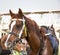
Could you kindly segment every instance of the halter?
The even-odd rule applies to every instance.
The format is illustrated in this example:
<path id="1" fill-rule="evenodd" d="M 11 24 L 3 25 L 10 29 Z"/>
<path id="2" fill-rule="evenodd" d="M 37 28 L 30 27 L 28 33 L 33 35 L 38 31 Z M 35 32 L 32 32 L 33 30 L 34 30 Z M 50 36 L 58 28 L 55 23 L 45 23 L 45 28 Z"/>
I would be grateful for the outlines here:
<path id="1" fill-rule="evenodd" d="M 25 20 L 24 18 L 22 19 L 12 19 L 10 20 L 14 21 L 18 20 L 23 22 L 23 25 L 21 30 L 18 35 L 12 32 L 12 28 L 10 31 L 8 36 L 6 40 L 6 45 L 8 41 L 8 39 L 9 39 L 11 34 L 17 36 L 18 36 L 19 39 L 16 38 L 11 44 L 10 42 L 10 47 L 13 46 L 17 45 L 16 44 L 16 41 L 19 41 L 22 35 L 23 31 L 25 31 L 25 37 L 27 35 L 26 31 L 26 27 Z"/>

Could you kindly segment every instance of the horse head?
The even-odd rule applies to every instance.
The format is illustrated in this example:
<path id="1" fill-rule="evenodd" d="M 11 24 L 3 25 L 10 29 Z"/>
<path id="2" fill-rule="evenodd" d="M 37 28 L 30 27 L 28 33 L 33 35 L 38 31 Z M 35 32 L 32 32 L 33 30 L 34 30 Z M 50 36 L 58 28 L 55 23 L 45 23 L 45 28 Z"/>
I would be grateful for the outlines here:
<path id="1" fill-rule="evenodd" d="M 39 51 L 40 43 L 40 37 L 39 39 L 40 35 L 40 31 L 38 26 L 35 22 L 35 21 L 32 20 L 23 15 L 23 13 L 21 9 L 20 8 L 17 14 L 14 13 L 10 10 L 9 10 L 11 18 L 11 22 L 9 26 L 10 28 L 10 32 L 9 36 L 11 37 L 11 35 L 13 35 L 17 37 L 18 37 L 19 41 L 21 38 L 26 38 L 26 39 L 28 42 L 34 53 L 35 54 L 37 54 L 38 49 Z M 16 40 L 17 40 L 17 39 L 16 38 Z"/>
<path id="2" fill-rule="evenodd" d="M 10 31 L 15 34 L 16 36 L 18 36 L 18 34 L 20 33 L 20 31 L 23 32 L 24 26 L 25 26 L 25 21 L 23 17 L 23 14 L 20 8 L 17 14 L 14 14 L 11 10 L 8 11 L 10 12 L 10 16 L 11 16 L 11 22 L 10 25 L 9 25 Z M 21 30 L 22 29 L 22 30 Z M 21 34 L 20 34 L 21 35 Z"/>

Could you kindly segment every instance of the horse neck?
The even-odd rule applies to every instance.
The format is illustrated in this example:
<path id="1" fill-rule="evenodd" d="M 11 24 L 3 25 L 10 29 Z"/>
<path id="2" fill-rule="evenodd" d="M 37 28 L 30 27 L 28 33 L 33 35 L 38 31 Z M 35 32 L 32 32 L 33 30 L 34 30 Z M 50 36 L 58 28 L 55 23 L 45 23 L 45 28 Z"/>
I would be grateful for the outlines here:
<path id="1" fill-rule="evenodd" d="M 26 26 L 29 31 L 33 30 L 32 31 L 34 30 L 32 26 L 33 26 L 33 24 L 32 20 L 31 20 L 25 16 L 24 17 Z"/>
<path id="2" fill-rule="evenodd" d="M 39 27 L 36 22 L 30 19 L 25 16 L 24 17 L 26 21 L 26 24 L 27 28 L 29 31 L 30 32 L 35 32 L 39 37 L 40 35 L 40 31 Z"/>
<path id="3" fill-rule="evenodd" d="M 26 23 L 26 27 L 28 32 L 28 36 L 26 38 L 31 48 L 34 49 L 35 52 L 36 45 L 40 47 L 40 39 L 37 37 L 40 36 L 39 28 L 38 27 L 36 23 L 30 19 L 25 16 L 24 16 Z M 39 35 L 38 36 L 38 34 L 39 34 Z M 38 47 L 37 48 L 38 50 Z"/>

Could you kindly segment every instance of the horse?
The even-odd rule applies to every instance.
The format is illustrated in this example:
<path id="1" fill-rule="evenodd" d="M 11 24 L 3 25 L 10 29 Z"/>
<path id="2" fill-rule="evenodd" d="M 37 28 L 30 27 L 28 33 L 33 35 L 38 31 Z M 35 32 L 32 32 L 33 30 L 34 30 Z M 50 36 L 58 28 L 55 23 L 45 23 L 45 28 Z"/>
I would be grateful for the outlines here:
<path id="1" fill-rule="evenodd" d="M 44 32 L 47 36 L 48 35 L 48 37 L 51 42 L 53 49 L 53 53 L 56 55 L 58 55 L 58 51 L 59 41 L 57 38 L 56 33 L 55 35 L 55 30 L 52 24 L 50 28 L 50 26 L 46 27 L 48 26 L 40 26 L 46 31 Z M 48 34 L 46 34 L 47 32 Z"/>
<path id="2" fill-rule="evenodd" d="M 44 31 L 42 27 L 41 30 L 35 21 L 34 21 L 25 16 L 20 8 L 19 9 L 18 13 L 16 14 L 12 12 L 11 10 L 8 11 L 10 12 L 11 19 L 12 20 L 9 26 L 10 27 L 10 34 L 7 36 L 11 38 L 12 36 L 15 37 L 16 39 L 11 43 L 16 44 L 16 42 L 17 42 L 22 39 L 25 38 L 28 43 L 31 49 L 29 55 L 53 55 L 53 49 L 52 47 L 51 44 L 48 38 L 47 38 L 47 36 L 44 34 Z M 12 24 L 14 24 L 12 25 Z M 12 40 L 12 39 L 11 39 Z M 16 40 L 17 40 L 17 41 Z M 16 41 L 16 42 L 15 42 Z"/>
<path id="3" fill-rule="evenodd" d="M 4 54 L 8 55 L 11 54 L 11 51 L 7 49 L 7 50 L 2 48 L 1 43 L 1 37 L 0 39 L 0 55 L 6 55 Z"/>

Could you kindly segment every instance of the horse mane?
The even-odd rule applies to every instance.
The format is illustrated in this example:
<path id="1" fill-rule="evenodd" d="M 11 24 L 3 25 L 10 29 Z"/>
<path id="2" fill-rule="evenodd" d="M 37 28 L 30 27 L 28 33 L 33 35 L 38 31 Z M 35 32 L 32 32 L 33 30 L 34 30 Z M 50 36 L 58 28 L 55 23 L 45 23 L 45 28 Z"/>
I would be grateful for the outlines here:
<path id="1" fill-rule="evenodd" d="M 28 19 L 26 20 L 29 25 L 28 24 L 27 26 L 31 28 L 30 32 L 32 29 L 32 31 L 36 32 L 39 37 L 40 35 L 40 30 L 38 25 L 35 21 L 28 18 L 29 17 L 24 16 L 25 19 Z M 29 26 L 31 25 L 32 23 L 32 26 Z"/>

